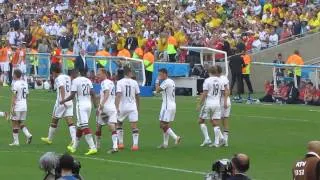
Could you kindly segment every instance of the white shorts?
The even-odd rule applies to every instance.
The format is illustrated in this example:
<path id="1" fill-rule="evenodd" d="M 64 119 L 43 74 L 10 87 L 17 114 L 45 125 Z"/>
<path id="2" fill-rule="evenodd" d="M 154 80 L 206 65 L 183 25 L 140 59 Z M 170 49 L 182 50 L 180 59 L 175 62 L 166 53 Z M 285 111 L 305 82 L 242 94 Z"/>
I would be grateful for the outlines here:
<path id="1" fill-rule="evenodd" d="M 16 111 L 14 115 L 11 115 L 11 120 L 18 121 L 18 120 L 25 121 L 26 119 L 27 112 L 25 111 Z"/>
<path id="2" fill-rule="evenodd" d="M 52 115 L 54 119 L 55 118 L 60 119 L 64 117 L 73 117 L 73 105 L 69 106 L 59 105 L 61 104 L 55 104 Z"/>
<path id="3" fill-rule="evenodd" d="M 176 109 L 168 109 L 162 108 L 160 112 L 159 120 L 162 121 L 166 122 L 170 122 L 174 121 L 175 117 Z"/>
<path id="4" fill-rule="evenodd" d="M 9 72 L 10 70 L 9 62 L 1 62 L 0 64 L 0 68 L 2 72 Z"/>
<path id="5" fill-rule="evenodd" d="M 89 123 L 89 121 L 91 113 L 91 106 L 85 106 L 79 107 L 77 104 L 76 109 L 77 123 L 77 127 L 79 128 L 88 127 Z"/>
<path id="6" fill-rule="evenodd" d="M 226 108 L 228 109 L 226 109 L 223 107 L 221 107 L 221 118 L 228 118 L 230 115 L 231 109 L 231 105 Z"/>
<path id="7" fill-rule="evenodd" d="M 113 111 L 105 111 L 101 112 L 99 116 L 97 118 L 97 123 L 100 125 L 106 125 L 110 123 L 110 124 L 113 123 L 117 123 L 117 111 L 115 110 Z M 101 115 L 103 113 L 106 115 Z"/>
<path id="8" fill-rule="evenodd" d="M 128 111 L 124 110 L 120 110 L 120 113 L 118 117 L 118 121 L 123 122 L 128 116 L 129 122 L 137 122 L 138 120 L 138 111 L 136 110 L 132 110 Z"/>
<path id="9" fill-rule="evenodd" d="M 206 120 L 208 119 L 213 120 L 213 119 L 217 120 L 221 119 L 221 107 L 219 106 L 202 106 L 202 109 L 201 107 L 199 118 Z"/>

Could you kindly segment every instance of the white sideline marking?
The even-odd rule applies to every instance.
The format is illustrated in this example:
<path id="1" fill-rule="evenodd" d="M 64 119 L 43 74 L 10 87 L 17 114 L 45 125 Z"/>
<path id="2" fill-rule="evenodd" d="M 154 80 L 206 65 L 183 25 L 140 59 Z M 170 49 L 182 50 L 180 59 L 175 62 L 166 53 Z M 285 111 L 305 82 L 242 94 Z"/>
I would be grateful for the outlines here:
<path id="1" fill-rule="evenodd" d="M 313 109 L 309 110 L 311 112 L 320 112 L 320 110 L 311 110 Z"/>
<path id="2" fill-rule="evenodd" d="M 138 163 L 123 161 L 106 159 L 102 158 L 94 157 L 88 157 L 76 155 L 72 155 L 75 157 L 81 159 L 86 159 L 99 161 L 122 164 L 134 166 L 148 168 L 159 169 L 178 172 L 185 173 L 187 173 L 203 175 L 207 174 L 206 172 L 196 171 L 183 169 L 173 168 L 162 166 L 146 164 Z M 35 153 L 42 154 L 46 152 L 36 151 L 14 151 L 4 150 L 0 150 L 0 153 Z"/>

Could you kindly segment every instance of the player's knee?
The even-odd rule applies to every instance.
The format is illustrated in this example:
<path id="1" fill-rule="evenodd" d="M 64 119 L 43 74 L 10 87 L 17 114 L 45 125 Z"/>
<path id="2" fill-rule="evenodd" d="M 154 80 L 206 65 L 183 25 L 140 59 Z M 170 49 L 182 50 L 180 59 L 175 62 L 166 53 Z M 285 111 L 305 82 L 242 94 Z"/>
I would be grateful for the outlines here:
<path id="1" fill-rule="evenodd" d="M 52 123 L 49 125 L 53 128 L 57 128 L 57 123 Z"/>
<path id="2" fill-rule="evenodd" d="M 101 130 L 97 130 L 95 133 L 95 135 L 100 137 L 101 135 L 102 137 L 102 131 Z"/>
<path id="3" fill-rule="evenodd" d="M 15 128 L 14 127 L 12 131 L 14 132 L 12 133 L 17 133 L 15 134 L 19 133 L 19 129 Z"/>
<path id="4" fill-rule="evenodd" d="M 200 124 L 204 124 L 205 123 L 204 119 L 199 119 L 198 122 Z"/>
<path id="5" fill-rule="evenodd" d="M 137 129 L 137 123 L 131 123 L 131 129 Z"/>
<path id="6" fill-rule="evenodd" d="M 79 138 L 83 137 L 82 136 L 82 132 L 83 133 L 81 129 L 77 129 L 76 133 L 76 137 Z"/>
<path id="7" fill-rule="evenodd" d="M 139 129 L 137 128 L 133 128 L 132 130 L 132 134 L 138 134 L 139 133 Z"/>
<path id="8" fill-rule="evenodd" d="M 24 124 L 21 124 L 20 127 L 21 131 L 25 126 Z"/>
<path id="9" fill-rule="evenodd" d="M 91 132 L 90 128 L 86 127 L 87 128 L 83 128 L 82 131 L 84 135 L 92 134 L 91 133 Z"/>
<path id="10" fill-rule="evenodd" d="M 118 121 L 117 126 L 118 127 L 122 127 L 123 126 L 123 122 Z"/>

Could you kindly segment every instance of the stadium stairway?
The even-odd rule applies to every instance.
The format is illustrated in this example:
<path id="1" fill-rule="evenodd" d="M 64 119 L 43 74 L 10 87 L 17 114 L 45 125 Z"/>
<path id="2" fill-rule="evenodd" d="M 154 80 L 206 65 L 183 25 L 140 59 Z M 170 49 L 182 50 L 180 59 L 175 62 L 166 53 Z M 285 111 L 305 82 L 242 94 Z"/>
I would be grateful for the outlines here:
<path id="1" fill-rule="evenodd" d="M 320 32 L 316 32 L 318 33 L 310 34 L 305 36 L 279 45 L 268 49 L 263 50 L 257 53 L 252 54 L 252 60 L 256 62 L 264 62 L 271 63 L 275 60 L 277 53 L 282 53 L 283 59 L 285 62 L 289 55 L 293 54 L 294 50 L 299 50 L 304 60 L 307 61 L 315 58 L 320 57 Z M 253 65 L 252 68 L 251 78 L 254 88 L 255 92 L 264 92 L 264 84 L 265 80 L 272 80 L 272 68 L 270 67 Z"/>

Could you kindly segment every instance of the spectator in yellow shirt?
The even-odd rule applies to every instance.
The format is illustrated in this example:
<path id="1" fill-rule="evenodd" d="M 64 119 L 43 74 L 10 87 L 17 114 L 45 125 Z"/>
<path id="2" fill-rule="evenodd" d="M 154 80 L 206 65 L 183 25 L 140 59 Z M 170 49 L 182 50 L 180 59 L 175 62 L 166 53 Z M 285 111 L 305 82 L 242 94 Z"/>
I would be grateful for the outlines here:
<path id="1" fill-rule="evenodd" d="M 125 39 L 123 35 L 122 36 L 121 31 L 118 31 L 117 35 L 118 34 L 117 49 L 119 51 L 123 49 L 124 49 L 125 43 Z"/>
<path id="2" fill-rule="evenodd" d="M 212 28 L 216 28 L 220 27 L 220 26 L 222 22 L 222 21 L 218 16 L 216 13 L 214 13 L 212 18 L 208 25 L 210 25 L 208 26 Z"/>

